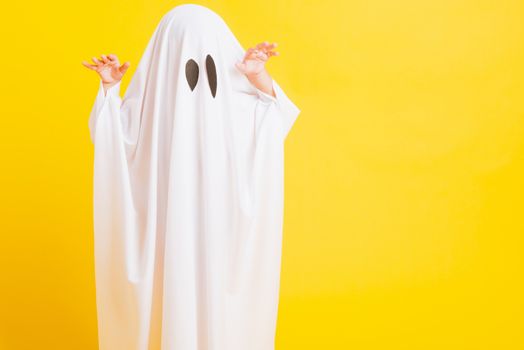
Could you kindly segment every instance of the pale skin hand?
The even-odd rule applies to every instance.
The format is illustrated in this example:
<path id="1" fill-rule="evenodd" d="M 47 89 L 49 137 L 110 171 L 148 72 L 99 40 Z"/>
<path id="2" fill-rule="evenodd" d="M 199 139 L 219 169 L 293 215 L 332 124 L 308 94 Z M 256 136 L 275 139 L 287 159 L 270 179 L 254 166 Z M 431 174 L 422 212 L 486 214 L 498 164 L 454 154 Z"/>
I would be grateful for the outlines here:
<path id="1" fill-rule="evenodd" d="M 244 74 L 245 74 L 250 82 L 258 89 L 274 97 L 277 97 L 274 91 L 271 77 L 265 68 L 265 64 L 271 56 L 279 56 L 279 53 L 272 50 L 278 45 L 275 43 L 271 43 L 265 42 L 260 43 L 253 48 L 248 48 L 242 61 L 236 63 L 236 67 Z"/>
<path id="2" fill-rule="evenodd" d="M 130 66 L 130 62 L 125 62 L 124 64 L 120 65 L 117 55 L 111 54 L 107 55 L 102 55 L 98 60 L 96 57 L 92 57 L 93 64 L 88 63 L 86 60 L 81 63 L 86 67 L 97 72 L 99 75 L 103 85 L 104 89 L 104 93 L 105 95 L 108 89 L 119 82 L 123 76 Z"/>

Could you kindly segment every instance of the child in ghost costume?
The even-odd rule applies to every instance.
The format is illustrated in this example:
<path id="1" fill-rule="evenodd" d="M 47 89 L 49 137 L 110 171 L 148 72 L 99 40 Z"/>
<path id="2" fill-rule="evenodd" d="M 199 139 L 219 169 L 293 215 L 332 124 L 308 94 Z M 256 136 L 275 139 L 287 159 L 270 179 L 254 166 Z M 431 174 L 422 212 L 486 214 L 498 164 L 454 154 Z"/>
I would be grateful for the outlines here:
<path id="1" fill-rule="evenodd" d="M 176 7 L 163 16 L 148 44 L 123 98 L 119 97 L 120 79 L 130 63 L 120 64 L 116 56 L 109 55 L 86 66 L 97 71 L 102 78 L 88 124 L 94 148 L 94 221 L 96 293 L 100 350 L 273 350 L 278 307 L 282 241 L 284 140 L 300 112 L 275 81 L 265 71 L 255 72 L 271 56 L 275 45 L 263 43 L 245 52 L 221 17 L 205 7 L 189 4 Z"/>

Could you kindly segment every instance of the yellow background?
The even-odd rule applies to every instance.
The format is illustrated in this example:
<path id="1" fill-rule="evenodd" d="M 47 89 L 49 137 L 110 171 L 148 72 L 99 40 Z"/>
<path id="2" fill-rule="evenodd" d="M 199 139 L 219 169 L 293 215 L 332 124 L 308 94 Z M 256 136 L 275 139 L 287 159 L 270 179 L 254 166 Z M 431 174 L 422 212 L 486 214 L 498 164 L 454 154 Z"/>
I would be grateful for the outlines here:
<path id="1" fill-rule="evenodd" d="M 268 69 L 302 111 L 286 142 L 286 175 L 284 249 L 277 341 L 277 350 L 306 349 L 524 349 L 523 255 L 524 209 L 524 5 L 522 1 L 449 0 L 429 1 L 403 0 L 295 1 L 198 1 L 220 13 L 245 48 L 264 40 L 279 42 L 281 56 L 271 60 Z M 2 53 L 0 151 L 1 156 L 0 349 L 97 349 L 92 220 L 92 148 L 86 123 L 99 83 L 96 73 L 83 68 L 80 61 L 111 52 L 133 64 L 123 81 L 123 92 L 160 17 L 180 1 L 90 1 L 12 1 L 1 11 Z"/>

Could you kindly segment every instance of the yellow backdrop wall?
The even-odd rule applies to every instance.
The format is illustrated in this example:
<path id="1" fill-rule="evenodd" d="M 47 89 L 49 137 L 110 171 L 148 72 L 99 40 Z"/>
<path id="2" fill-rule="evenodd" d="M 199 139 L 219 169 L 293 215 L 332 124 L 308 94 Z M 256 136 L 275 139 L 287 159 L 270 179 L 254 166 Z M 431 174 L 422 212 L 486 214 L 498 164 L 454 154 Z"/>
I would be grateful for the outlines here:
<path id="1" fill-rule="evenodd" d="M 258 1 L 197 1 L 220 13 L 246 48 L 263 40 L 278 41 L 281 56 L 273 59 L 268 69 L 302 111 L 286 142 L 286 195 L 283 266 L 277 342 L 277 350 L 308 349 L 524 349 L 523 254 L 524 204 L 524 3 L 520 0 L 442 0 Z M 31 0 L 5 3 L 1 16 L 2 56 L 0 151 L 1 212 L 0 277 L 0 349 L 97 349 L 92 223 L 92 147 L 86 122 L 99 84 L 96 74 L 83 67 L 80 62 L 105 53 L 114 53 L 133 64 L 123 81 L 124 90 L 160 17 L 181 1 L 120 1 L 94 2 Z"/>

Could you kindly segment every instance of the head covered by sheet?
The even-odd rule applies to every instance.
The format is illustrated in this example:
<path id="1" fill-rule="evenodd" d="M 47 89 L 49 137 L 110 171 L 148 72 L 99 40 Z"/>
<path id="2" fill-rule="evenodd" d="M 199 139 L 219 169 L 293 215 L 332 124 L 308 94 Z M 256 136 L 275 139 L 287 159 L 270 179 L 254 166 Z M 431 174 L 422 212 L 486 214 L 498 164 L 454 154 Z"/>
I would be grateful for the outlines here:
<path id="1" fill-rule="evenodd" d="M 208 8 L 198 5 L 189 4 L 176 7 L 163 16 L 148 44 L 125 95 L 122 112 L 129 115 L 125 120 L 126 140 L 129 145 L 134 145 L 145 133 L 139 129 L 145 118 L 155 116 L 177 122 L 176 118 L 192 118 L 195 123 L 226 123 L 239 108 L 246 107 L 241 102 L 246 93 L 252 97 L 256 95 L 256 90 L 242 73 L 236 69 L 235 63 L 243 58 L 244 50 L 228 26 L 220 16 Z M 165 121 L 167 126 L 171 127 L 169 122 Z"/>

